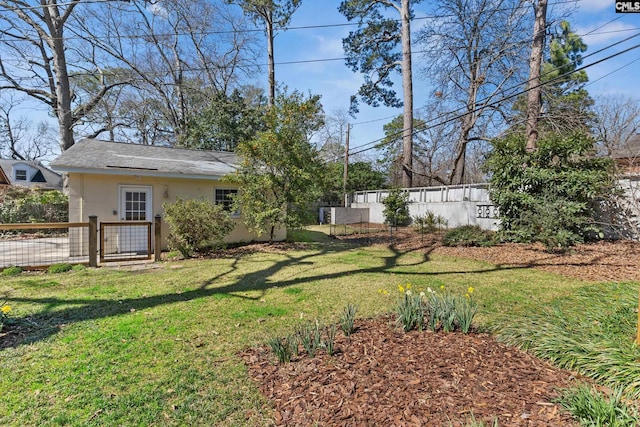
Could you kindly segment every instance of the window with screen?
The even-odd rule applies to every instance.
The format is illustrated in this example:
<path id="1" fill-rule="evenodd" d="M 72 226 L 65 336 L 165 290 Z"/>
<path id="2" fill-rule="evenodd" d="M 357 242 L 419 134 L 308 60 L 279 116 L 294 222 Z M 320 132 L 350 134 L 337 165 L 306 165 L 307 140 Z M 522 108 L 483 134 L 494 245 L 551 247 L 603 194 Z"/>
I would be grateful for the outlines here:
<path id="1" fill-rule="evenodd" d="M 239 215 L 239 212 L 235 211 L 232 211 L 234 197 L 237 195 L 238 191 L 234 189 L 215 189 L 215 195 L 214 200 L 215 204 L 221 204 L 225 210 L 230 212 L 234 215 Z"/>
<path id="2" fill-rule="evenodd" d="M 15 180 L 18 181 L 27 181 L 27 171 L 22 169 L 17 169 L 15 172 Z"/>

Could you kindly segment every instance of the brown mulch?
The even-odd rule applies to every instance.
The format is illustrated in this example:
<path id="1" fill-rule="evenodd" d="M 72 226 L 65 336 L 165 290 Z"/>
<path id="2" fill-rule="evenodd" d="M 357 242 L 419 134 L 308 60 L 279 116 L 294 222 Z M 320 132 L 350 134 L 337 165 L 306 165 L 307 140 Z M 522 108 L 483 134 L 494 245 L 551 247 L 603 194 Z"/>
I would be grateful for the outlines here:
<path id="1" fill-rule="evenodd" d="M 439 254 L 484 261 L 505 268 L 510 267 L 533 268 L 587 281 L 640 281 L 640 242 L 624 241 L 601 241 L 596 243 L 580 244 L 570 249 L 565 253 L 550 253 L 540 244 L 525 244 L 505 243 L 490 247 L 442 247 L 440 234 L 427 234 L 422 236 L 410 227 L 394 231 L 393 237 L 386 233 L 378 233 L 365 236 L 342 236 L 341 240 L 357 242 L 366 245 L 379 245 L 390 246 L 401 251 L 420 251 L 430 254 Z"/>
<path id="2" fill-rule="evenodd" d="M 407 334 L 397 331 L 387 318 L 357 321 L 358 328 L 349 341 L 339 333 L 336 339 L 337 354 L 332 357 L 319 351 L 314 358 L 302 356 L 290 363 L 276 364 L 273 355 L 264 348 L 255 348 L 245 351 L 242 355 L 250 373 L 262 392 L 274 405 L 276 426 L 466 426 L 471 419 L 480 420 L 491 426 L 496 418 L 500 426 L 574 426 L 570 417 L 553 402 L 559 388 L 567 386 L 573 378 L 570 373 L 553 367 L 519 350 L 500 344 L 490 335 L 478 333 L 469 334 L 413 331 Z"/>
<path id="3" fill-rule="evenodd" d="M 358 330 L 349 341 L 339 333 L 335 343 L 339 353 L 331 358 L 322 351 L 313 358 L 301 357 L 291 363 L 276 364 L 272 354 L 265 348 L 249 349 L 242 355 L 251 375 L 263 393 L 274 405 L 276 425 L 284 426 L 465 426 L 473 418 L 490 426 L 496 418 L 500 426 L 569 426 L 577 424 L 553 402 L 558 389 L 564 388 L 575 379 L 571 373 L 554 367 L 524 352 L 499 343 L 490 335 L 475 333 L 470 334 L 419 332 L 401 333 L 386 319 L 358 320 Z M 402 252 L 420 251 L 426 254 L 440 254 L 489 262 L 500 268 L 532 268 L 589 281 L 627 281 L 640 279 L 640 244 L 632 242 L 602 242 L 577 246 L 565 254 L 547 253 L 541 245 L 504 244 L 488 248 L 452 248 L 441 246 L 439 234 L 420 236 L 415 230 L 401 229 L 391 235 L 384 233 L 343 237 L 339 239 L 365 245 L 385 245 Z"/>

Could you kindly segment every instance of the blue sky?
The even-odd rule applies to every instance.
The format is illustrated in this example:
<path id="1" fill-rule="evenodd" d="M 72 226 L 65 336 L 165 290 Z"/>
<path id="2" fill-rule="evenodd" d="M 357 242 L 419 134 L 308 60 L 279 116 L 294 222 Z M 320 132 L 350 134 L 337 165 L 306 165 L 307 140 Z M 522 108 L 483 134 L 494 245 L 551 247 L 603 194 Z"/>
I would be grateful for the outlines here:
<path id="1" fill-rule="evenodd" d="M 355 93 L 362 82 L 362 78 L 346 67 L 343 60 L 276 65 L 276 79 L 290 88 L 321 94 L 325 112 L 330 113 L 337 110 L 348 110 L 350 96 Z M 615 14 L 615 0 L 579 0 L 550 10 L 550 14 L 565 13 L 572 26 L 588 45 L 588 54 L 632 35 L 640 31 L 640 14 Z M 344 57 L 341 39 L 356 27 L 337 27 L 288 30 L 277 35 L 275 45 L 276 63 L 311 60 L 340 58 Z M 591 82 L 587 88 L 592 95 L 611 94 L 623 94 L 631 96 L 640 102 L 640 48 L 586 69 Z M 401 109 L 375 108 L 361 105 L 360 112 L 356 117 L 351 119 L 352 123 L 369 122 L 361 125 L 354 124 L 351 136 L 351 146 L 356 147 L 382 137 L 382 126 L 394 116 L 402 113 Z M 329 24 L 347 24 L 346 18 L 337 11 L 340 0 L 303 0 L 301 6 L 294 15 L 290 27 L 298 27 Z M 414 54 L 414 109 L 423 106 L 430 90 L 427 83 L 416 75 L 422 59 Z M 584 60 L 585 65 L 640 43 L 640 36 Z M 425 15 L 426 1 L 416 7 L 416 15 Z M 401 85 L 395 88 L 401 95 Z M 550 0 L 551 4 L 561 0 Z"/>

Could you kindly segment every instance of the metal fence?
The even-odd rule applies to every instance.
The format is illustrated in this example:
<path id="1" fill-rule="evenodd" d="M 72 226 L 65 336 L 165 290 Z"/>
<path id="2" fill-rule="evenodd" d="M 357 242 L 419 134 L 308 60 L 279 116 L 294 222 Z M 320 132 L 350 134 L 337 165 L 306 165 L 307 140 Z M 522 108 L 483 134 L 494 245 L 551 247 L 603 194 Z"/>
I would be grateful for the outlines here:
<path id="1" fill-rule="evenodd" d="M 102 222 L 100 225 L 100 263 L 141 259 L 151 259 L 152 253 L 152 238 L 151 229 L 152 223 L 147 221 L 138 221 L 130 222 Z"/>
<path id="2" fill-rule="evenodd" d="M 161 248 L 161 218 L 156 216 L 154 222 L 138 221 L 106 222 L 98 223 L 97 217 L 91 216 L 88 223 L 39 223 L 17 224 L 0 224 L 0 271 L 12 265 L 27 269 L 42 269 L 57 263 L 82 264 L 97 267 L 99 258 L 100 263 L 120 261 L 149 260 L 155 254 L 155 261 L 160 260 Z"/>
<path id="3" fill-rule="evenodd" d="M 57 263 L 89 264 L 89 253 L 80 247 L 89 240 L 89 223 L 23 223 L 21 224 L 0 224 L 0 269 L 12 266 L 18 266 L 24 269 L 37 269 L 44 268 Z M 73 240 L 71 236 L 77 236 Z"/>

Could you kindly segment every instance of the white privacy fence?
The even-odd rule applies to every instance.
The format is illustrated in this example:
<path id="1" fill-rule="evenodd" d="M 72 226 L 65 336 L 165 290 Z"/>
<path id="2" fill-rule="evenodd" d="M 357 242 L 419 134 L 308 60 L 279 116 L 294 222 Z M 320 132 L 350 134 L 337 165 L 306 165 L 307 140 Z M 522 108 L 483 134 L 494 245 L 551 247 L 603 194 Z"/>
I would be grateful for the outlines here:
<path id="1" fill-rule="evenodd" d="M 498 210 L 491 202 L 487 183 L 466 185 L 414 188 L 408 189 L 409 211 L 412 217 L 423 216 L 429 211 L 446 219 L 449 228 L 465 225 L 479 225 L 482 229 L 493 230 L 499 229 Z M 613 238 L 620 237 L 638 239 L 640 235 L 640 176 L 627 176 L 618 180 L 618 186 L 624 196 L 605 201 L 601 205 L 603 209 L 598 220 L 604 228 L 606 237 Z M 354 193 L 350 206 L 354 211 L 347 210 L 336 213 L 336 217 L 332 217 L 332 224 L 347 224 L 358 221 L 352 219 L 367 218 L 370 223 L 384 223 L 383 206 L 382 201 L 389 195 L 389 190 L 377 190 L 373 191 L 361 191 Z M 363 212 L 368 210 L 368 215 Z"/>
<path id="2" fill-rule="evenodd" d="M 468 185 L 431 187 L 413 188 L 406 190 L 409 195 L 409 212 L 412 217 L 423 216 L 429 211 L 446 219 L 449 228 L 465 225 L 478 225 L 484 229 L 494 230 L 498 229 L 497 210 L 491 203 L 488 191 L 488 184 L 472 184 Z M 373 223 L 384 223 L 383 206 L 382 201 L 389 195 L 389 190 L 355 192 L 350 206 L 352 208 L 369 210 L 369 221 Z M 339 224 L 341 222 L 334 222 L 332 217 L 332 223 Z"/>

